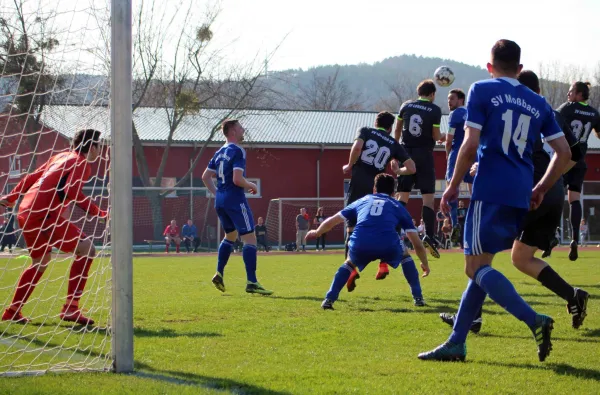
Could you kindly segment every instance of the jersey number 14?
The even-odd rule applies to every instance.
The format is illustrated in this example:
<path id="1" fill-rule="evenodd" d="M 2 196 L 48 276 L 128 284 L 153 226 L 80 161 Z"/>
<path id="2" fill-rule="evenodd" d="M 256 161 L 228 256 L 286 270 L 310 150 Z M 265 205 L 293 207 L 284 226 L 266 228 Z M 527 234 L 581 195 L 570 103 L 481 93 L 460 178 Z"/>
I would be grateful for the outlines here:
<path id="1" fill-rule="evenodd" d="M 502 147 L 505 154 L 508 155 L 508 153 L 511 139 L 515 145 L 520 157 L 522 158 L 526 147 L 531 118 L 530 116 L 520 113 L 515 130 L 512 129 L 513 121 L 513 110 L 509 110 L 502 114 L 502 119 L 504 122 L 504 128 L 502 140 Z"/>

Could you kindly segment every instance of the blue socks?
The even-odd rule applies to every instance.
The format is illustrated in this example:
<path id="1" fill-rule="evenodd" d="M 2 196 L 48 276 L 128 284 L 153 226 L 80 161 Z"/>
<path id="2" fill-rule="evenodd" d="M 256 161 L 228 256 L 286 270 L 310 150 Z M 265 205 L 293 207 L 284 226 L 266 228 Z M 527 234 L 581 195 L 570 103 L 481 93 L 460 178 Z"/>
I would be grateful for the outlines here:
<path id="1" fill-rule="evenodd" d="M 247 277 L 247 281 L 254 283 L 257 282 L 256 274 L 257 262 L 257 246 L 249 244 L 244 244 L 242 251 L 242 255 L 243 259 L 246 269 Z"/>
<path id="2" fill-rule="evenodd" d="M 411 293 L 414 298 L 422 298 L 422 291 L 420 285 L 419 273 L 418 272 L 414 260 L 410 256 L 404 258 L 401 263 L 403 273 L 411 289 Z"/>
<path id="3" fill-rule="evenodd" d="M 458 204 L 458 200 L 455 200 L 448 203 L 451 209 L 450 213 L 451 217 L 452 225 L 454 227 L 458 226 L 458 219 L 457 215 Z"/>
<path id="4" fill-rule="evenodd" d="M 476 317 L 482 306 L 486 296 L 485 291 L 478 286 L 473 280 L 469 280 L 467 288 L 463 294 L 458 312 L 455 317 L 455 321 L 452 333 L 448 340 L 449 341 L 455 344 L 461 344 L 466 342 L 467 335 L 473 321 Z"/>
<path id="5" fill-rule="evenodd" d="M 224 269 L 228 261 L 232 251 L 234 243 L 226 239 L 223 239 L 219 246 L 218 253 L 217 272 L 223 275 L 224 273 Z"/>
<path id="6" fill-rule="evenodd" d="M 518 319 L 526 323 L 530 328 L 534 328 L 536 324 L 536 318 L 537 314 L 522 298 L 516 291 L 512 284 L 503 274 L 487 265 L 479 268 L 475 274 L 475 281 L 490 297 L 493 300 Z"/>
<path id="7" fill-rule="evenodd" d="M 339 294 L 343 288 L 346 284 L 351 274 L 354 269 L 347 264 L 345 262 L 338 270 L 331 285 L 329 290 L 326 295 L 326 299 L 333 301 L 335 301 L 339 298 Z"/>

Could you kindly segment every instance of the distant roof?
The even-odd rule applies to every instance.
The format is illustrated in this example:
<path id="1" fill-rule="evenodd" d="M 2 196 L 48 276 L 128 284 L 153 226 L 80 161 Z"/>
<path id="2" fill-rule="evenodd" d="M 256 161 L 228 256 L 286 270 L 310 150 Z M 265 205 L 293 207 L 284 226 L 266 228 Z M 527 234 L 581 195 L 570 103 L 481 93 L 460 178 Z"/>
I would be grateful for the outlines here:
<path id="1" fill-rule="evenodd" d="M 301 144 L 305 145 L 320 144 L 347 145 L 353 142 L 356 130 L 360 127 L 373 125 L 377 112 L 266 110 L 240 110 L 231 115 L 229 109 L 203 109 L 196 115 L 186 116 L 176 130 L 173 137 L 174 142 L 183 143 L 204 142 L 209 136 L 211 130 L 222 119 L 228 116 L 239 119 L 247 131 L 247 139 L 253 143 L 272 144 Z M 108 107 L 65 106 L 47 105 L 40 120 L 45 124 L 68 137 L 72 137 L 75 131 L 84 128 L 94 128 L 104 133 L 110 129 L 110 116 Z M 164 142 L 168 139 L 169 123 L 165 110 L 160 108 L 140 108 L 135 111 L 133 118 L 138 134 L 143 142 Z M 224 142 L 221 132 L 214 135 L 213 142 Z M 443 131 L 447 130 L 447 116 L 443 116 L 441 127 Z"/>
<path id="2" fill-rule="evenodd" d="M 247 140 L 255 144 L 280 145 L 290 144 L 303 145 L 352 145 L 357 128 L 373 125 L 377 112 L 343 111 L 260 110 L 241 110 L 230 115 L 231 109 L 203 109 L 197 114 L 185 117 L 174 133 L 173 140 L 177 143 L 201 143 L 206 141 L 215 125 L 222 119 L 228 116 L 239 119 L 247 131 Z M 109 138 L 110 116 L 108 107 L 90 106 L 70 106 L 46 105 L 40 121 L 67 137 L 71 138 L 76 130 L 84 128 L 92 128 L 102 131 L 105 137 Z M 144 107 L 136 109 L 133 119 L 140 138 L 143 142 L 152 143 L 166 142 L 168 138 L 169 124 L 165 109 Z M 600 140 L 592 133 L 588 142 L 589 149 L 600 149 Z M 448 129 L 448 116 L 443 114 L 440 129 L 445 134 Z M 224 141 L 222 134 L 217 132 L 212 141 L 219 143 Z"/>

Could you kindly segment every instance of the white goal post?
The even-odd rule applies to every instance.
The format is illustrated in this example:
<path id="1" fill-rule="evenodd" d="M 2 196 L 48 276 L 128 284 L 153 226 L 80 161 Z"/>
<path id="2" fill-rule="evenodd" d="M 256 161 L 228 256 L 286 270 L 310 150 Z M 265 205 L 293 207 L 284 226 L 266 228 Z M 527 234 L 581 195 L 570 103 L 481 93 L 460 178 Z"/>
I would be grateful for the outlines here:
<path id="1" fill-rule="evenodd" d="M 282 198 L 272 199 L 269 203 L 266 221 L 268 242 L 275 245 L 280 250 L 284 249 L 285 245 L 296 241 L 296 218 L 302 208 L 307 209 L 309 220 L 309 229 L 317 229 L 314 220 L 318 208 L 322 206 L 325 217 L 332 216 L 345 207 L 345 199 L 342 197 L 337 198 L 331 197 L 325 198 L 308 197 L 304 198 Z M 335 228 L 326 235 L 328 246 L 343 246 L 345 227 L 340 226 Z"/>
<path id="2" fill-rule="evenodd" d="M 0 238 L 3 244 L 0 254 L 0 299 L 2 303 L 0 326 L 0 376 L 40 375 L 49 372 L 110 371 L 124 373 L 133 371 L 133 361 L 132 199 L 132 0 L 112 0 L 104 2 L 59 1 L 3 1 L 0 35 L 0 192 L 6 201 L 0 208 Z M 74 137 L 79 130 L 90 136 L 90 129 L 100 132 L 100 143 L 80 146 L 79 154 L 58 155 L 69 151 Z M 68 118 L 49 114 L 47 108 L 60 103 L 71 113 L 77 108 L 79 116 Z M 50 172 L 58 180 L 49 187 L 38 179 Z M 89 180 L 77 179 L 76 166 L 91 172 Z M 35 172 L 51 158 L 55 158 L 51 167 Z M 107 105 L 111 116 L 99 116 L 98 107 L 106 113 Z M 67 192 L 81 187 L 81 194 Z M 4 251 L 4 241 L 8 243 L 8 251 Z"/>

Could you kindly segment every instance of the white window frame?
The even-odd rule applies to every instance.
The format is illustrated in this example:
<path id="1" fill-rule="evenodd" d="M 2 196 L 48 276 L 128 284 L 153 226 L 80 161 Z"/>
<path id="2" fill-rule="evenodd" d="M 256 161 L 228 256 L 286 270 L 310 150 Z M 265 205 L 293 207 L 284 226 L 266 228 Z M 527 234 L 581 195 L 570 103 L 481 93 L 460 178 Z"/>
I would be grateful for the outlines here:
<path id="1" fill-rule="evenodd" d="M 21 175 L 21 160 L 20 156 L 14 155 L 13 155 L 8 158 L 9 162 L 9 169 L 8 178 L 10 179 L 15 178 L 19 178 Z"/>

